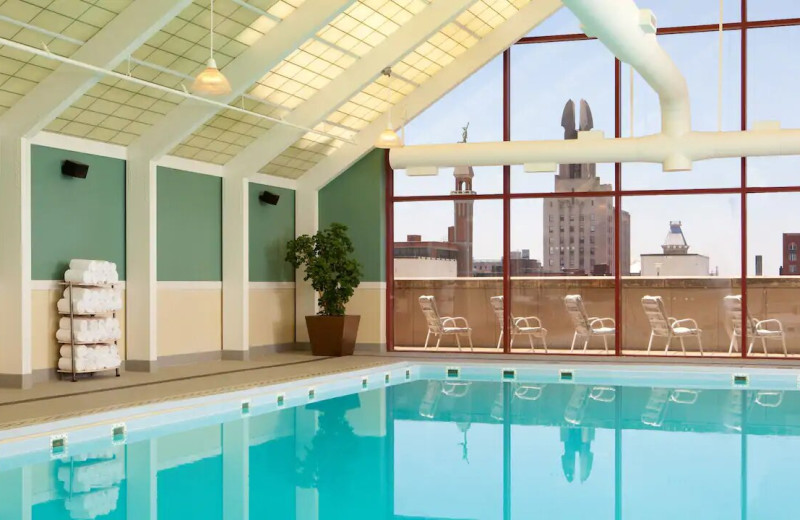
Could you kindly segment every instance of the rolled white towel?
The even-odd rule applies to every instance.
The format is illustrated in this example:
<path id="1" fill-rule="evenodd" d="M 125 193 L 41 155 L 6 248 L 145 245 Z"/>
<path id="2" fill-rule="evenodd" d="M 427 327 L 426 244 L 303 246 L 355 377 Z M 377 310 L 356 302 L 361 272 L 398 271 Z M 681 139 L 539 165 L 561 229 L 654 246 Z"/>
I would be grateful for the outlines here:
<path id="1" fill-rule="evenodd" d="M 78 301 L 73 303 L 73 312 L 82 314 L 93 313 L 98 312 L 93 306 L 92 304 L 84 301 Z M 69 300 L 63 298 L 57 301 L 57 308 L 59 312 L 66 314 L 70 312 Z"/>
<path id="2" fill-rule="evenodd" d="M 100 338 L 97 332 L 85 331 L 74 331 L 74 339 L 70 330 L 66 329 L 58 329 L 56 333 L 56 339 L 60 342 L 69 342 L 74 341 L 82 343 L 87 343 L 96 342 L 106 338 Z"/>
<path id="3" fill-rule="evenodd" d="M 83 259 L 72 259 L 69 264 L 70 269 L 92 271 L 97 270 L 100 266 L 102 261 L 97 260 Z"/>
<path id="4" fill-rule="evenodd" d="M 93 360 L 86 358 L 82 359 L 77 359 L 75 364 L 76 370 L 81 372 L 86 371 L 97 370 L 93 363 Z M 70 358 L 61 357 L 58 362 L 58 369 L 66 371 L 72 371 L 72 362 Z"/>
<path id="5" fill-rule="evenodd" d="M 88 352 L 90 348 L 85 345 L 79 345 L 75 347 L 75 353 L 76 359 L 85 359 Z M 72 347 L 69 345 L 64 345 L 60 347 L 59 352 L 60 356 L 64 358 L 71 359 L 72 351 Z"/>
<path id="6" fill-rule="evenodd" d="M 74 318 L 74 327 L 76 331 L 97 331 L 102 320 L 90 318 Z M 59 321 L 59 328 L 69 330 L 70 328 L 70 317 L 62 317 Z"/>
<path id="7" fill-rule="evenodd" d="M 97 280 L 98 278 L 96 273 L 92 271 L 70 269 L 65 272 L 64 277 L 65 281 L 70 282 L 82 284 L 94 284 L 99 283 Z"/>

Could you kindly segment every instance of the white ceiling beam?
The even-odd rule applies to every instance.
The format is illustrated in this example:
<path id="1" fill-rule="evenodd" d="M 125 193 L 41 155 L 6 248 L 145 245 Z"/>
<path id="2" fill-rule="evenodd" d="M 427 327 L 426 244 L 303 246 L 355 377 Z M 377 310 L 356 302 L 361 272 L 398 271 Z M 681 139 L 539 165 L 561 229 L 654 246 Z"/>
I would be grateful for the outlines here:
<path id="1" fill-rule="evenodd" d="M 191 3 L 191 0 L 137 0 L 103 27 L 98 33 L 72 55 L 72 59 L 106 69 L 113 69 L 144 43 Z M 76 101 L 104 76 L 95 72 L 81 69 L 63 63 L 0 117 L 0 133 L 30 138 Z"/>
<path id="2" fill-rule="evenodd" d="M 458 16 L 477 0 L 448 0 L 434 2 L 378 45 L 322 89 L 318 91 L 284 118 L 286 121 L 306 127 L 314 127 L 340 106 L 357 94 L 378 77 L 384 68 L 397 62 Z M 250 172 L 258 170 L 271 161 L 306 133 L 300 129 L 285 126 L 275 126 L 250 144 L 225 165 L 226 175 L 246 175 Z"/>
<path id="3" fill-rule="evenodd" d="M 298 48 L 349 6 L 354 0 L 307 0 L 284 20 L 262 36 L 251 46 L 222 69 L 232 88 L 231 94 L 214 99 L 227 104 L 236 99 L 291 53 Z M 141 156 L 157 159 L 166 154 L 221 110 L 213 106 L 202 106 L 187 99 L 152 126 L 129 146 Z"/>
<path id="4" fill-rule="evenodd" d="M 520 9 L 518 13 L 492 31 L 479 42 L 469 49 L 410 94 L 393 109 L 395 113 L 406 114 L 410 121 L 518 40 L 526 35 L 535 27 L 558 10 L 562 5 L 561 0 L 535 0 Z M 298 181 L 298 189 L 302 188 L 319 190 L 372 149 L 378 136 L 385 128 L 385 118 L 379 118 L 356 135 L 356 145 L 345 145 L 317 164 L 302 176 Z"/>

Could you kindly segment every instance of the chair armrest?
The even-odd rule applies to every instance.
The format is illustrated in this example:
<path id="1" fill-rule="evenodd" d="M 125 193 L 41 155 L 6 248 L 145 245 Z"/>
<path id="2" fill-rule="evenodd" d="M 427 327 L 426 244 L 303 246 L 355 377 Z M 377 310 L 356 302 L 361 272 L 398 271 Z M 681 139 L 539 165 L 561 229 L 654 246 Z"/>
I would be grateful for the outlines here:
<path id="1" fill-rule="evenodd" d="M 775 319 L 765 319 L 767 320 L 756 321 L 755 328 L 758 330 L 772 330 L 769 328 L 769 324 L 777 324 L 777 330 L 783 332 L 782 324 L 779 320 Z"/>
<path id="2" fill-rule="evenodd" d="M 450 322 L 456 327 L 460 327 L 459 322 L 463 322 L 463 328 L 469 328 L 468 322 L 467 322 L 466 318 L 462 317 L 447 317 L 442 319 L 442 326 L 446 326 L 446 322 Z"/>
<path id="3" fill-rule="evenodd" d="M 514 325 L 518 326 L 523 323 L 525 327 L 530 327 L 530 322 L 533 321 L 537 324 L 534 326 L 541 328 L 542 324 L 541 320 L 535 316 L 530 316 L 526 317 L 519 317 L 514 319 Z"/>
<path id="4" fill-rule="evenodd" d="M 610 328 L 615 328 L 615 320 L 609 317 L 601 318 L 598 317 L 594 318 L 589 318 L 589 325 L 591 328 L 595 328 L 595 324 L 599 324 L 600 327 L 607 326 L 606 323 L 610 323 Z"/>
<path id="5" fill-rule="evenodd" d="M 686 319 L 676 320 L 671 323 L 671 325 L 673 328 L 677 326 L 682 326 L 679 324 L 686 323 L 691 324 L 690 328 L 697 330 L 699 330 L 697 323 L 694 319 L 688 318 Z"/>

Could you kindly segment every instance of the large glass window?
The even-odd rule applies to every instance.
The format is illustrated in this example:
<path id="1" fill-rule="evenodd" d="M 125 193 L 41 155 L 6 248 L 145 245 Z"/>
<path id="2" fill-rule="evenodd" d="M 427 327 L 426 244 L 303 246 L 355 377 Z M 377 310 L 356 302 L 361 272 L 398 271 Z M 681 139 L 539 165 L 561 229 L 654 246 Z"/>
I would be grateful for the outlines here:
<path id="1" fill-rule="evenodd" d="M 441 315 L 466 319 L 477 350 L 535 355 L 562 353 L 639 355 L 776 356 L 800 356 L 800 308 L 795 304 L 800 288 L 793 280 L 800 276 L 800 222 L 794 227 L 792 216 L 800 204 L 799 156 L 717 158 L 694 163 L 688 172 L 664 172 L 662 164 L 544 164 L 443 168 L 433 177 L 414 177 L 403 171 L 394 172 L 393 273 L 394 347 L 422 349 L 431 327 L 420 307 L 419 296 L 435 296 Z M 468 141 L 564 141 L 587 131 L 625 138 L 657 134 L 661 129 L 660 102 L 654 90 L 625 63 L 618 62 L 602 43 L 580 33 L 580 24 L 568 9 L 562 8 L 407 126 L 408 144 L 457 142 L 468 121 Z M 658 41 L 684 76 L 690 96 L 692 130 L 703 132 L 733 132 L 779 122 L 783 128 L 800 128 L 800 106 L 792 89 L 800 67 L 785 51 L 800 45 L 800 22 L 793 2 L 722 1 L 723 33 L 716 31 L 721 5 L 717 0 L 641 0 L 639 7 L 652 10 L 658 20 Z M 576 323 L 569 302 L 604 334 Z M 459 207 L 472 207 L 470 235 L 457 215 Z M 449 272 L 422 265 L 422 257 L 435 254 L 435 265 L 449 265 Z M 454 336 L 441 341 L 440 349 L 458 349 Z M 764 334 L 771 334 L 765 354 L 761 339 Z M 777 330 L 755 326 L 765 320 Z M 457 180 L 468 171 L 469 183 Z M 741 20 L 745 3 L 749 20 Z"/>

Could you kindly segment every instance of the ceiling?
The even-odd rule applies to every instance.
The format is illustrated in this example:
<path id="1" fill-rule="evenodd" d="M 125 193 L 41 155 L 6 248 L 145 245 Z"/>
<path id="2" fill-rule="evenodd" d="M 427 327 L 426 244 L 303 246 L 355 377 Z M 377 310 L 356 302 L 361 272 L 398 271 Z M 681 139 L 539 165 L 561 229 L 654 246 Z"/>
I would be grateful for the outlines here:
<path id="1" fill-rule="evenodd" d="M 179 131 L 172 127 L 167 154 L 226 166 L 240 154 L 250 158 L 240 164 L 269 175 L 297 178 L 345 148 L 350 147 L 378 120 L 384 121 L 389 104 L 396 105 L 421 88 L 447 74 L 447 67 L 514 17 L 533 0 L 325 0 L 215 0 L 215 59 L 223 73 L 237 66 L 242 73 L 232 79 L 235 94 L 223 102 L 239 109 L 293 122 L 322 133 L 307 132 L 233 109 L 198 107 L 199 103 L 175 94 L 98 74 L 64 105 L 38 123 L 46 131 L 132 147 L 158 136 L 158 125 L 164 125 L 182 109 L 185 117 Z M 108 29 L 134 15 L 134 0 L 0 0 L 0 37 L 77 59 Z M 180 91 L 204 68 L 208 55 L 209 0 L 161 0 L 175 3 L 177 14 L 154 19 L 141 42 L 132 43 L 111 62 L 115 71 Z M 0 128 L 5 114 L 57 68 L 72 66 L 0 44 Z M 308 27 L 307 21 L 316 5 L 335 5 L 318 26 Z M 381 68 L 392 65 L 392 78 L 381 76 Z M 246 52 L 260 45 L 271 52 L 258 54 Z M 285 34 L 296 36 L 294 43 Z"/>

